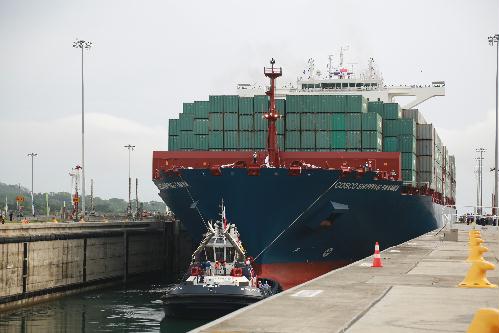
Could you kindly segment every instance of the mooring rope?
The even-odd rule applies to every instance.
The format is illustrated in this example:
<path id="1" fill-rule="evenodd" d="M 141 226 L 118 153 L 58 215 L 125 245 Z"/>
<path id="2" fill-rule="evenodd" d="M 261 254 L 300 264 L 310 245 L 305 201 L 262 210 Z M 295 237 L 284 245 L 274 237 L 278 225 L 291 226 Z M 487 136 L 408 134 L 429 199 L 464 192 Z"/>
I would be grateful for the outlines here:
<path id="1" fill-rule="evenodd" d="M 197 211 L 206 229 L 208 229 L 208 226 L 205 220 L 198 207 L 197 202 L 199 202 L 200 201 L 195 201 L 191 193 L 188 188 L 190 186 L 186 186 L 185 188 L 194 206 L 194 207 Z M 188 185 L 188 184 L 182 177 L 180 173 L 179 172 L 179 176 L 182 181 Z"/>

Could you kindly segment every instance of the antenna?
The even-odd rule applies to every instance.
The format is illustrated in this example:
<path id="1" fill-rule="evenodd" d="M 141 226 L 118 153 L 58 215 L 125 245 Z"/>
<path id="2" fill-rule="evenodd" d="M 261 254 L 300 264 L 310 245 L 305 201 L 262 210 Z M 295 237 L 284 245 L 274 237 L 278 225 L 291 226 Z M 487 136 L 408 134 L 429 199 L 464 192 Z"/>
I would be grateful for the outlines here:
<path id="1" fill-rule="evenodd" d="M 309 58 L 308 62 L 308 66 L 309 78 L 310 80 L 313 76 L 315 67 L 315 62 L 313 58 Z"/>
<path id="2" fill-rule="evenodd" d="M 333 56 L 332 54 L 328 56 L 329 63 L 328 64 L 328 77 L 331 78 L 333 77 L 333 71 L 332 66 Z"/>
<path id="3" fill-rule="evenodd" d="M 349 49 L 349 45 L 344 46 L 340 47 L 340 60 L 339 67 L 341 68 L 343 65 L 344 55 L 344 51 L 350 50 Z"/>
<path id="4" fill-rule="evenodd" d="M 353 75 L 355 73 L 354 68 L 355 65 L 359 63 L 356 62 L 351 62 L 353 63 L 349 63 L 347 64 L 351 66 L 351 70 L 347 72 L 347 75 Z"/>

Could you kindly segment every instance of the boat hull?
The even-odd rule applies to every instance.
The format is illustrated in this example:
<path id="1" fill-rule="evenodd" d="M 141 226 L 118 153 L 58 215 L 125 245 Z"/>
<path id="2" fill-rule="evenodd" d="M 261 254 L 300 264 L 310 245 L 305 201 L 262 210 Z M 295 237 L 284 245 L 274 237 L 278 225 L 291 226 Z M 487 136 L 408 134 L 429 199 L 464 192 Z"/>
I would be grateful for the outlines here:
<path id="1" fill-rule="evenodd" d="M 382 249 L 399 244 L 442 226 L 444 213 L 452 213 L 453 209 L 433 203 L 431 196 L 403 194 L 401 181 L 376 180 L 373 173 L 367 173 L 361 176 L 350 174 L 345 176 L 338 170 L 313 169 L 304 171 L 298 176 L 289 175 L 289 169 L 261 169 L 258 176 L 249 175 L 247 169 L 221 168 L 221 175 L 212 175 L 208 169 L 181 169 L 177 172 L 162 173 L 156 182 L 162 198 L 197 243 L 206 229 L 205 224 L 208 219 L 218 219 L 219 205 L 223 197 L 229 222 L 235 223 L 244 240 L 243 244 L 248 253 L 256 257 L 256 268 L 260 276 L 277 280 L 285 289 L 372 254 L 375 242 L 379 242 Z"/>
<path id="2" fill-rule="evenodd" d="M 264 298 L 259 289 L 257 288 L 233 286 L 214 286 L 212 287 L 200 285 L 177 285 L 169 291 L 162 298 L 166 316 L 180 318 L 188 318 L 207 319 L 219 317 L 248 305 L 256 302 Z"/>

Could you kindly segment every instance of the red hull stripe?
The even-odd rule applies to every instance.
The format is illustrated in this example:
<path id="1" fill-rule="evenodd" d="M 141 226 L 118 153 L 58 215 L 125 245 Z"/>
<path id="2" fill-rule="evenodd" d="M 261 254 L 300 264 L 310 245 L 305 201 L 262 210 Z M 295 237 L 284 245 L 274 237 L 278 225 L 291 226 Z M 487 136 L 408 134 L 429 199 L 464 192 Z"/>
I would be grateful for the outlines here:
<path id="1" fill-rule="evenodd" d="M 320 262 L 298 263 L 284 263 L 264 264 L 256 265 L 257 272 L 260 277 L 272 279 L 279 282 L 283 289 L 288 289 L 308 281 L 335 269 L 342 267 L 350 263 L 346 261 L 335 261 L 333 262 Z"/>

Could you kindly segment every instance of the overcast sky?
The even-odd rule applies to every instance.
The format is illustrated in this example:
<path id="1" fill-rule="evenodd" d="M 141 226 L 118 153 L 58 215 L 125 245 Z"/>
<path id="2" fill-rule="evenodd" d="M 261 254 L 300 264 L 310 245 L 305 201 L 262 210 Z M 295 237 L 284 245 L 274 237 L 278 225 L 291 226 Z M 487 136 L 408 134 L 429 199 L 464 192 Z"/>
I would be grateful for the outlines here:
<path id="1" fill-rule="evenodd" d="M 493 165 L 495 89 L 495 50 L 487 44 L 487 36 L 499 32 L 499 3 L 493 0 L 467 1 L 217 1 L 32 1 L 0 0 L 0 182 L 30 184 L 30 163 L 26 153 L 37 152 L 35 168 L 35 192 L 68 191 L 70 186 L 69 169 L 80 162 L 80 54 L 71 45 L 76 38 L 93 41 L 93 48 L 85 55 L 86 103 L 86 176 L 95 180 L 95 195 L 106 198 L 127 196 L 127 150 L 122 146 L 129 143 L 137 146 L 132 158 L 132 174 L 141 181 L 140 196 L 146 200 L 158 200 L 157 191 L 151 180 L 152 150 L 167 150 L 168 118 L 177 117 L 183 102 L 207 99 L 209 94 L 234 94 L 237 82 L 265 83 L 261 68 L 274 56 L 285 74 L 280 83 L 295 81 L 310 57 L 316 60 L 316 68 L 325 69 L 328 54 L 337 54 L 341 46 L 350 45 L 345 62 L 356 62 L 358 67 L 365 67 L 370 56 L 375 58 L 387 84 L 427 84 L 436 80 L 446 80 L 446 96 L 434 98 L 419 106 L 427 120 L 435 125 L 445 143 L 457 157 L 458 205 L 473 204 L 475 196 L 474 163 L 475 147 L 487 147 L 485 170 Z M 484 174 L 484 200 L 489 204 L 493 180 L 492 173 Z"/>

